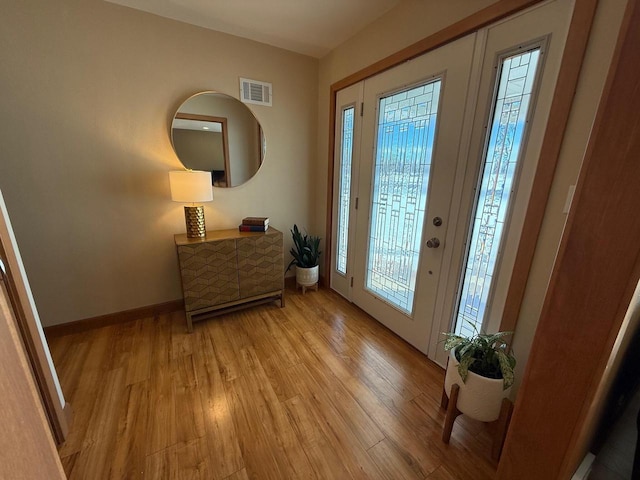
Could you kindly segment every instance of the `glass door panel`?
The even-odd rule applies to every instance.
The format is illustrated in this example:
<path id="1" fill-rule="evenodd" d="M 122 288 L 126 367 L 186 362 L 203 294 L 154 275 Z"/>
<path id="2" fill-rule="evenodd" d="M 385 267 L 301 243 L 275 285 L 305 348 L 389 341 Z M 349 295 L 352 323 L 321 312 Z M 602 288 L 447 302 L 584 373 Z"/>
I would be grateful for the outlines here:
<path id="1" fill-rule="evenodd" d="M 349 229 L 349 217 L 351 193 L 351 176 L 353 149 L 354 129 L 354 115 L 355 109 L 352 105 L 342 110 L 341 133 L 341 144 L 339 178 L 338 201 L 338 209 L 337 228 L 338 230 L 336 248 L 336 263 L 335 268 L 337 272 L 343 275 L 347 274 L 348 245 Z"/>
<path id="2" fill-rule="evenodd" d="M 495 269 L 499 259 L 503 233 L 518 170 L 518 162 L 521 157 L 521 148 L 525 139 L 527 119 L 540 55 L 540 47 L 501 59 L 488 142 L 484 155 L 484 165 L 473 219 L 471 239 L 462 281 L 462 291 L 457 310 L 455 330 L 457 334 L 470 335 L 483 329 L 486 310 L 490 297 Z"/>
<path id="3" fill-rule="evenodd" d="M 412 315 L 425 214 L 433 153 L 441 80 L 437 79 L 423 85 L 384 96 L 379 100 L 376 155 L 374 161 L 374 174 L 371 204 L 371 223 L 369 231 L 366 287 L 374 294 L 408 315 Z"/>

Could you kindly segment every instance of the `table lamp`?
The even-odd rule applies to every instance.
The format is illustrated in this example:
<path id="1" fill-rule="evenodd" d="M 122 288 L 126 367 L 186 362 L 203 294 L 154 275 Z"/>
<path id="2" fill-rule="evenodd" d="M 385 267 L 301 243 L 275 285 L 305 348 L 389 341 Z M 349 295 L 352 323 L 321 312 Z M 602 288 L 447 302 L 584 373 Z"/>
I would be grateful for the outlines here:
<path id="1" fill-rule="evenodd" d="M 171 195 L 173 201 L 193 204 L 184 206 L 185 218 L 186 223 L 187 237 L 194 238 L 205 237 L 206 233 L 204 210 L 203 205 L 196 205 L 195 202 L 207 202 L 213 199 L 211 172 L 203 171 L 185 170 L 183 171 L 173 171 L 169 172 Z"/>

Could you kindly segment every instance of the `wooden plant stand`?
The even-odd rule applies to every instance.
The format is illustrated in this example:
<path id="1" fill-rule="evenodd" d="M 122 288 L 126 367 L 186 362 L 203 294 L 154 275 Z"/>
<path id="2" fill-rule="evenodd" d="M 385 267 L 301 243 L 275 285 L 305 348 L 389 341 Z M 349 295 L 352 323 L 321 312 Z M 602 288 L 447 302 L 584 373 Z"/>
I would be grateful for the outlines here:
<path id="1" fill-rule="evenodd" d="M 491 456 L 492 460 L 497 463 L 499 461 L 507 431 L 513 410 L 513 403 L 505 397 L 502 402 L 500 413 L 498 419 L 493 422 L 487 422 L 493 425 L 493 440 Z M 449 443 L 454 422 L 457 417 L 462 414 L 457 407 L 457 400 L 460 389 L 459 384 L 453 384 L 451 388 L 451 395 L 449 399 L 444 388 L 442 393 L 441 408 L 446 409 L 446 415 L 443 430 L 442 440 L 445 444 Z"/>
<path id="2" fill-rule="evenodd" d="M 303 296 L 305 294 L 307 289 L 312 289 L 316 291 L 318 290 L 318 283 L 316 283 L 313 285 L 306 286 L 304 285 L 298 284 L 296 281 L 296 290 L 299 286 L 300 287 L 302 288 L 302 292 Z"/>

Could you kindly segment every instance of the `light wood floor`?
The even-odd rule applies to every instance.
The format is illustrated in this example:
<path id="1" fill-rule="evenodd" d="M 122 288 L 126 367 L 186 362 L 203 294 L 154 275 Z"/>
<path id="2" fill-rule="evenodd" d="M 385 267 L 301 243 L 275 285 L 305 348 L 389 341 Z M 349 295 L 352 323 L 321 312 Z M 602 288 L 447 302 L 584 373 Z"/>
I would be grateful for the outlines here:
<path id="1" fill-rule="evenodd" d="M 179 313 L 110 326 L 78 334 L 48 339 L 66 398 L 73 405 L 74 419 L 67 442 L 59 449 L 68 478 L 87 480 L 118 478 L 176 479 L 378 479 L 481 480 L 494 478 L 495 470 L 489 461 L 490 437 L 484 425 L 460 418 L 455 425 L 450 445 L 440 442 L 444 413 L 439 409 L 443 371 L 410 346 L 333 292 L 321 289 L 304 295 L 289 290 L 284 309 L 270 304 L 196 323 L 193 334 L 186 334 L 184 315 Z"/>

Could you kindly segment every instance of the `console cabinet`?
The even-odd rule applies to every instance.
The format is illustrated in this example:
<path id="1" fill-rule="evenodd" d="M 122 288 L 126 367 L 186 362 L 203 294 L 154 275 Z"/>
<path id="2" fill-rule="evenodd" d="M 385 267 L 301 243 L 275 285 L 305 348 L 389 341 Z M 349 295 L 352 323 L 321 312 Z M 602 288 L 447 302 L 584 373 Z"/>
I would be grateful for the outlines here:
<path id="1" fill-rule="evenodd" d="M 236 229 L 213 231 L 207 231 L 205 238 L 189 238 L 184 234 L 175 235 L 188 330 L 192 331 L 194 321 L 220 313 L 257 304 L 280 300 L 280 306 L 284 306 L 284 268 L 283 237 L 282 232 L 270 227 L 267 232 L 240 232 Z"/>

